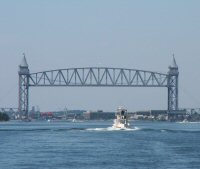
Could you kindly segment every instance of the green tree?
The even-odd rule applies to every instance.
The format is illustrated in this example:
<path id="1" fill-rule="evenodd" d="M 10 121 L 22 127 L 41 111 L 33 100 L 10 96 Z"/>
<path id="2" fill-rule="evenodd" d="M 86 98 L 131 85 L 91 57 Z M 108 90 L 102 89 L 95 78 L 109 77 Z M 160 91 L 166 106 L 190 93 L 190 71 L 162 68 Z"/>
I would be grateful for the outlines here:
<path id="1" fill-rule="evenodd" d="M 0 121 L 9 121 L 9 116 L 5 113 L 0 112 Z"/>

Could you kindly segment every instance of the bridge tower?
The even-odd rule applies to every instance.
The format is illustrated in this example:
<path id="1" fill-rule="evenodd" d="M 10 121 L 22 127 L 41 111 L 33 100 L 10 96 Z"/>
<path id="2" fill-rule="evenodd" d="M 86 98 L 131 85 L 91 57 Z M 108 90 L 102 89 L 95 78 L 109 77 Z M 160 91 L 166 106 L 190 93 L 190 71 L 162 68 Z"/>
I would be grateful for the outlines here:
<path id="1" fill-rule="evenodd" d="M 25 116 L 25 118 L 28 118 L 29 116 L 28 112 L 29 106 L 28 108 L 29 104 L 29 70 L 25 55 L 26 54 L 22 54 L 24 55 L 21 63 L 19 66 L 19 72 L 18 70 L 19 80 L 19 88 L 18 109 L 20 116 L 20 117 Z"/>
<path id="2" fill-rule="evenodd" d="M 174 57 L 174 54 L 173 56 L 173 61 L 171 66 L 169 66 L 168 77 L 168 109 L 169 113 L 171 111 L 178 110 L 178 78 L 179 74 L 178 67 L 176 63 L 176 61 Z"/>

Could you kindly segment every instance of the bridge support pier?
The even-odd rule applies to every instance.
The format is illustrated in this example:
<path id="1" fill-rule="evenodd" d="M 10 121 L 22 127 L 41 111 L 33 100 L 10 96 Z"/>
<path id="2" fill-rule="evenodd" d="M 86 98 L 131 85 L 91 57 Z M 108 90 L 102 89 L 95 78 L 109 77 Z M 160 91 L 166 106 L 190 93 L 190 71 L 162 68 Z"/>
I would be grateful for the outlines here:
<path id="1" fill-rule="evenodd" d="M 18 109 L 20 116 L 20 118 L 29 118 L 29 112 L 28 114 L 29 106 L 29 72 L 28 65 L 26 60 L 25 55 L 24 55 L 23 59 L 20 65 L 19 64 L 19 69 L 18 73 L 19 77 L 19 92 L 18 105 Z"/>
<path id="2" fill-rule="evenodd" d="M 168 111 L 170 112 L 176 110 L 178 110 L 178 77 L 179 73 L 178 71 L 178 67 L 176 63 L 174 56 L 173 58 L 173 62 L 171 66 L 169 66 L 168 79 Z"/>

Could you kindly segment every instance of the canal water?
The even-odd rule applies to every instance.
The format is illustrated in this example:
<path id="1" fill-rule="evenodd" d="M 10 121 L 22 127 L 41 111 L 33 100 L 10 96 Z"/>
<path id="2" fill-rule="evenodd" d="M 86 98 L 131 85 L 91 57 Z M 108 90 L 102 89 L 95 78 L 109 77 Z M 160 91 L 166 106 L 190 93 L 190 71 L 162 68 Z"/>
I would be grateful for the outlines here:
<path id="1" fill-rule="evenodd" d="M 126 130 L 115 130 L 111 129 L 112 121 L 95 121 L 73 122 L 59 122 L 53 121 L 49 122 L 45 121 L 39 122 L 23 122 L 12 121 L 8 122 L 0 122 L 0 169 L 64 169 L 68 168 L 73 169 L 103 169 L 120 169 L 124 168 L 131 169 L 179 169 L 200 168 L 200 123 L 181 123 L 159 122 L 149 122 L 135 121 L 131 122 L 132 129 Z"/>

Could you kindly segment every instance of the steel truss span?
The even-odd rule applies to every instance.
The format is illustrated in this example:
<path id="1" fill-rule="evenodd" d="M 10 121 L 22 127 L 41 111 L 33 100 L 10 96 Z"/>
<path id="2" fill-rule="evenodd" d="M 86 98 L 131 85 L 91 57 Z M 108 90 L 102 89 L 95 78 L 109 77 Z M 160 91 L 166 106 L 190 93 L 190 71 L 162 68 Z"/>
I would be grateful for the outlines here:
<path id="1" fill-rule="evenodd" d="M 24 116 L 28 117 L 29 103 L 29 87 L 57 87 L 61 86 L 70 87 L 167 87 L 168 91 L 168 110 L 171 111 L 178 110 L 178 75 L 179 77 L 178 67 L 174 58 L 171 66 L 169 66 L 169 70 L 166 74 L 157 72 L 148 71 L 132 69 L 121 68 L 99 67 L 74 68 L 45 71 L 34 73 L 30 73 L 27 62 L 24 55 L 22 62 L 19 66 L 19 73 L 18 71 L 19 79 L 19 88 L 18 109 L 19 113 Z"/>
<path id="2" fill-rule="evenodd" d="M 89 67 L 85 68 L 78 68 L 62 69 L 32 73 L 29 76 L 30 81 L 29 82 L 29 86 L 65 86 L 86 86 L 91 87 L 89 86 L 107 87 L 111 86 L 112 87 L 166 87 L 168 86 L 168 74 L 164 74 L 156 72 L 147 71 L 131 69 L 119 68 L 92 67 Z"/>

